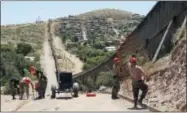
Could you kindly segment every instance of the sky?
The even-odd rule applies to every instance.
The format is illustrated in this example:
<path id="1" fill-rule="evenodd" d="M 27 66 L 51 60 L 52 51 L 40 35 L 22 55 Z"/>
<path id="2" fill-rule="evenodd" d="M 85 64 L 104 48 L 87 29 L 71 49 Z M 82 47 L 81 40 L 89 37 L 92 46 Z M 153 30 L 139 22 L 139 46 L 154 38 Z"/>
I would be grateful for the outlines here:
<path id="1" fill-rule="evenodd" d="M 55 18 L 62 17 L 70 15 L 74 15 L 83 13 L 94 10 L 108 8 L 113 8 L 128 11 L 135 13 L 141 14 L 142 15 L 146 15 L 156 3 L 156 1 L 1 1 L 1 25 L 13 24 L 30 23 L 35 22 L 38 17 L 40 16 L 41 20 L 45 21 L 49 19 L 53 19 Z"/>

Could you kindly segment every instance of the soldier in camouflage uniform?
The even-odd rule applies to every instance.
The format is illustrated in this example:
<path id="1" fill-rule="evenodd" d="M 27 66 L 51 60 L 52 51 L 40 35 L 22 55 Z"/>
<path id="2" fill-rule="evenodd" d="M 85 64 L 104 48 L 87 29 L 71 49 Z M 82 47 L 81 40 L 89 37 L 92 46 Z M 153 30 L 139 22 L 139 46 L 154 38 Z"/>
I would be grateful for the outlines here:
<path id="1" fill-rule="evenodd" d="M 40 99 L 45 98 L 45 94 L 47 86 L 47 78 L 43 73 L 42 71 L 37 71 L 38 85 L 39 83 L 38 93 L 39 97 L 36 99 Z"/>
<path id="2" fill-rule="evenodd" d="M 10 81 L 10 87 L 12 94 L 12 98 L 13 100 L 17 98 L 15 98 L 16 93 L 19 94 L 19 80 L 15 78 L 11 78 Z"/>
<path id="3" fill-rule="evenodd" d="M 113 81 L 112 94 L 112 99 L 118 99 L 118 96 L 117 96 L 120 89 L 120 76 L 119 78 L 120 72 L 119 63 L 119 59 L 118 58 L 114 58 L 113 72 L 114 76 L 113 77 Z"/>

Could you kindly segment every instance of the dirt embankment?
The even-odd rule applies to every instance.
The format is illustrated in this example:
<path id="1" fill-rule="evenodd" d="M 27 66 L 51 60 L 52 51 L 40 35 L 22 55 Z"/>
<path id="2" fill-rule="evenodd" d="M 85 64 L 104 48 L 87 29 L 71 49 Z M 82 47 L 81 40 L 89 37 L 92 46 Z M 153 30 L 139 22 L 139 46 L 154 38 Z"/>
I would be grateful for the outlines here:
<path id="1" fill-rule="evenodd" d="M 186 40 L 181 40 L 177 45 L 172 54 L 170 59 L 169 66 L 169 67 L 161 72 L 155 73 L 152 78 L 152 80 L 148 83 L 150 91 L 149 89 L 149 92 L 148 96 L 149 98 L 149 104 L 156 107 L 163 109 L 165 111 L 185 111 L 186 109 Z"/>
<path id="2" fill-rule="evenodd" d="M 82 72 L 83 64 L 83 62 L 77 57 L 75 57 L 77 56 L 70 53 L 65 49 L 65 45 L 63 44 L 61 39 L 59 38 L 61 37 L 55 36 L 54 31 L 55 23 L 53 23 L 51 27 L 52 33 L 53 43 L 55 50 L 55 54 L 57 57 L 58 65 L 61 71 L 72 71 L 74 75 L 75 74 L 81 72 Z"/>

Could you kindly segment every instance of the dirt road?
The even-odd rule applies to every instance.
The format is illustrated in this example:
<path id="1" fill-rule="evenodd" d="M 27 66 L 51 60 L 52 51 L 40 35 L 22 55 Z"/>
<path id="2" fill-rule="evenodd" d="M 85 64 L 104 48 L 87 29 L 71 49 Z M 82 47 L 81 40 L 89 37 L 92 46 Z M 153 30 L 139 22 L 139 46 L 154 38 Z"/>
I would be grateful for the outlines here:
<path id="1" fill-rule="evenodd" d="M 54 59 L 53 59 L 51 50 L 50 45 L 48 41 L 49 37 L 49 35 L 47 31 L 48 30 L 47 25 L 46 23 L 45 32 L 45 37 L 43 45 L 43 55 L 41 55 L 40 60 L 41 67 L 43 70 L 48 79 L 48 84 L 46 93 L 49 94 L 51 94 L 50 89 L 51 89 L 51 85 L 53 85 L 57 86 L 56 72 Z"/>
<path id="2" fill-rule="evenodd" d="M 56 95 L 56 99 L 50 99 L 51 92 L 50 87 L 51 89 L 51 85 L 57 85 L 57 83 L 55 73 L 55 65 L 54 60 L 52 56 L 51 49 L 48 40 L 49 36 L 47 32 L 47 23 L 46 25 L 45 34 L 45 38 L 43 46 L 43 54 L 41 57 L 41 67 L 43 70 L 48 79 L 48 85 L 46 93 L 46 98 L 41 100 L 33 100 L 31 95 L 29 100 L 10 100 L 13 98 L 10 96 L 1 95 L 1 111 L 129 111 L 128 107 L 129 108 L 133 106 L 132 103 L 129 102 L 122 99 L 114 100 L 111 99 L 111 95 L 107 94 L 102 94 L 98 93 L 96 97 L 88 97 L 87 98 L 85 94 L 81 94 L 78 98 L 67 99 L 69 100 L 60 99 L 60 97 L 66 97 L 71 95 L 58 94 Z M 62 46 L 61 41 L 58 37 L 54 37 L 54 44 L 55 42 L 57 48 L 61 49 L 65 55 L 69 56 L 70 55 L 67 51 L 66 52 Z M 73 60 L 76 65 L 76 72 L 77 72 L 81 71 L 80 66 L 81 68 L 82 64 L 75 56 L 71 55 L 71 59 Z"/>
<path id="3" fill-rule="evenodd" d="M 84 94 L 80 95 L 80 97 L 66 100 L 59 97 L 65 97 L 65 95 L 61 94 L 62 95 L 57 95 L 57 99 L 50 99 L 48 96 L 46 99 L 42 100 L 28 100 L 30 101 L 24 100 L 22 101 L 18 100 L 12 101 L 10 96 L 2 96 L 3 99 L 1 101 L 1 107 L 2 111 L 16 111 L 14 110 L 21 111 L 131 111 L 127 108 L 131 108 L 133 106 L 132 103 L 129 102 L 122 99 L 114 100 L 112 100 L 110 95 L 106 94 L 97 94 L 96 97 L 86 97 L 86 95 Z M 148 111 L 146 110 L 140 110 L 143 111 Z"/>

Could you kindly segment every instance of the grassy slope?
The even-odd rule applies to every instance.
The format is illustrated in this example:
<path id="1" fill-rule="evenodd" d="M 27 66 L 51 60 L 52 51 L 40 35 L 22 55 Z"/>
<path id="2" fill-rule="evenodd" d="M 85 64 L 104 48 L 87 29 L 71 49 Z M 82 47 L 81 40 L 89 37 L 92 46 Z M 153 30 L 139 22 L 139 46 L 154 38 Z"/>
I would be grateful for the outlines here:
<path id="1" fill-rule="evenodd" d="M 109 25 L 110 27 L 110 24 L 105 25 L 105 22 L 103 22 L 97 24 L 101 26 L 96 27 L 95 24 L 90 26 L 86 26 L 87 28 L 87 34 L 88 42 L 90 45 L 91 46 L 95 46 L 96 42 L 98 44 L 103 41 L 104 35 L 108 36 L 106 38 L 110 40 L 115 40 L 115 39 L 120 37 L 120 36 L 121 35 L 125 35 L 127 34 L 126 32 L 132 31 L 138 24 L 143 16 L 137 15 L 135 17 L 133 13 L 121 10 L 113 9 L 102 9 L 100 10 L 96 10 L 81 14 L 76 16 L 77 18 L 81 18 L 86 17 L 83 19 L 90 19 L 88 18 L 95 19 L 92 17 L 97 17 L 97 19 L 101 19 L 103 18 L 107 20 L 108 18 L 112 18 L 118 21 L 114 21 L 114 27 L 119 31 L 120 35 L 116 37 L 116 35 L 112 29 L 107 26 Z M 85 52 L 83 50 L 84 55 L 81 55 L 76 52 L 81 52 L 80 49 L 78 51 L 78 49 L 80 45 L 77 43 L 78 44 L 74 44 L 73 48 L 69 48 L 68 50 L 74 53 L 79 56 L 79 57 L 84 59 L 89 57 L 90 58 L 86 60 L 82 60 L 86 63 L 87 63 L 91 60 L 93 61 L 91 62 L 97 61 L 95 60 L 93 59 L 101 59 L 95 57 L 91 59 L 90 57 L 91 56 L 87 56 Z M 63 37 L 65 34 L 67 39 L 71 39 L 73 38 L 69 36 L 69 34 L 74 35 L 74 30 L 73 28 L 69 29 L 66 29 L 66 32 L 62 34 L 59 33 L 59 27 L 61 22 L 64 22 L 62 21 L 58 21 L 58 24 L 55 29 L 56 29 L 56 33 L 54 33 L 61 36 L 59 37 Z M 101 27 L 108 28 L 110 28 L 107 30 L 101 30 Z M 89 46 L 85 46 L 82 48 L 86 49 L 89 49 Z M 92 44 L 92 40 L 94 39 L 95 40 L 95 44 Z M 91 47 L 93 52 L 96 49 L 93 47 Z M 88 29 L 93 29 L 93 34 L 90 30 Z M 96 62 L 102 62 L 102 59 L 98 61 Z M 87 23 L 89 22 L 85 22 L 85 25 L 89 24 Z M 91 67 L 93 67 L 93 65 L 91 66 L 86 65 L 86 66 Z M 76 22 L 71 25 L 75 24 L 76 26 Z M 122 22 L 125 20 L 126 20 L 126 22 Z M 101 50 L 97 49 L 96 50 L 100 51 Z M 89 53 L 92 53 L 90 50 Z M 94 64 L 99 64 L 97 63 L 93 64 L 96 65 Z M 94 20 L 97 21 L 99 20 Z M 107 57 L 104 58 L 103 60 Z M 102 35 L 99 35 L 100 34 Z M 98 56 L 99 58 L 99 55 Z"/>
<path id="2" fill-rule="evenodd" d="M 41 48 L 41 45 L 43 41 L 44 31 L 44 24 L 42 23 L 38 24 L 26 24 L 11 26 L 1 26 L 1 41 L 2 45 L 3 43 L 7 44 L 5 43 L 15 44 L 21 42 L 27 43 L 30 44 L 37 49 Z"/>
<path id="3" fill-rule="evenodd" d="M 121 10 L 115 9 L 103 9 L 99 10 L 96 10 L 92 11 L 82 14 L 78 15 L 78 17 L 83 18 L 85 17 L 86 19 L 93 16 L 98 17 L 111 18 L 115 19 L 119 20 L 117 19 L 130 18 L 133 14 L 133 13 Z"/>

